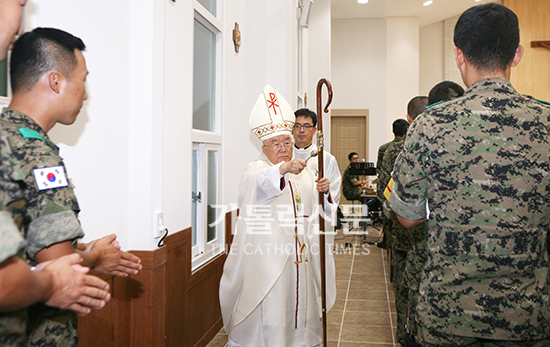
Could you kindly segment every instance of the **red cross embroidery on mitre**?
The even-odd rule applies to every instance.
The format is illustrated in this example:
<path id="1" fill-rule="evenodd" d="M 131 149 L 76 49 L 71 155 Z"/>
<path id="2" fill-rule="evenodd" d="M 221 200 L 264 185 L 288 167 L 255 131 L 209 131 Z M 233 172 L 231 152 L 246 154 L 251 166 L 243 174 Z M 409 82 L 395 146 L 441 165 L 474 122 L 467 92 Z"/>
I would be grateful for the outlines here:
<path id="1" fill-rule="evenodd" d="M 270 99 L 271 100 L 267 100 L 269 104 L 268 107 L 268 109 L 272 107 L 273 107 L 274 112 L 275 116 L 276 114 L 277 116 L 276 107 L 279 107 L 279 105 L 275 103 L 278 101 L 275 94 L 273 93 L 269 93 Z"/>

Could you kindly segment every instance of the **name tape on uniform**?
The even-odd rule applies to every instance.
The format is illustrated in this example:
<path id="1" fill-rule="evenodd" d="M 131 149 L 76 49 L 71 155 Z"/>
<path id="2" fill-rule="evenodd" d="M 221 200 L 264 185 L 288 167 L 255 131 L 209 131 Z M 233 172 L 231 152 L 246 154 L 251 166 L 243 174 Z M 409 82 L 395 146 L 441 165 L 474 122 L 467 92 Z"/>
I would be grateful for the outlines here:
<path id="1" fill-rule="evenodd" d="M 33 172 L 37 186 L 39 190 L 44 190 L 68 186 L 68 180 L 67 180 L 63 166 L 54 166 L 52 167 L 47 167 L 34 169 Z"/>

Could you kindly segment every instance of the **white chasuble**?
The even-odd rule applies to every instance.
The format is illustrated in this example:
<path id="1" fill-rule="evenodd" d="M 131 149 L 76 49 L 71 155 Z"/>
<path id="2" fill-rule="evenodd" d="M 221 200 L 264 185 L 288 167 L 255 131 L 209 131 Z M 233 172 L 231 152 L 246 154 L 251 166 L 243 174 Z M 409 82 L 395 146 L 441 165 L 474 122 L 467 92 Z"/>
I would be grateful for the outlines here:
<path id="1" fill-rule="evenodd" d="M 281 180 L 279 165 L 272 165 L 264 158 L 249 164 L 245 170 L 241 182 L 239 202 L 240 213 L 232 245 L 229 251 L 220 285 L 220 300 L 225 328 L 231 340 L 244 347 L 311 347 L 322 343 L 320 258 L 318 224 L 319 208 L 314 173 L 307 169 L 298 175 L 287 175 Z M 336 293 L 334 263 L 331 237 L 326 237 L 327 311 L 333 306 Z"/>

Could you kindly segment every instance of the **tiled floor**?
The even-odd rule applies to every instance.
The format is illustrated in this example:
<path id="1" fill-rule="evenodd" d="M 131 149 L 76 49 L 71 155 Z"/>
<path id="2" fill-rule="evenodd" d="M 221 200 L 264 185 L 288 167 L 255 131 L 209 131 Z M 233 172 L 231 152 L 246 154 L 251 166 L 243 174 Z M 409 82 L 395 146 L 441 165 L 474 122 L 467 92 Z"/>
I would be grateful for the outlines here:
<path id="1" fill-rule="evenodd" d="M 393 287 L 389 279 L 389 268 L 387 252 L 382 249 L 364 242 L 364 237 L 355 235 L 345 235 L 340 231 L 335 240 L 335 253 L 337 292 L 336 303 L 327 316 L 327 327 L 328 347 L 400 347 L 395 339 L 396 323 L 395 295 Z M 222 330 L 210 343 L 207 347 L 224 347 L 227 342 L 227 335 Z M 366 241 L 374 242 L 379 239 L 380 232 L 369 226 L 367 230 Z M 352 247 L 346 247 L 347 242 Z"/>

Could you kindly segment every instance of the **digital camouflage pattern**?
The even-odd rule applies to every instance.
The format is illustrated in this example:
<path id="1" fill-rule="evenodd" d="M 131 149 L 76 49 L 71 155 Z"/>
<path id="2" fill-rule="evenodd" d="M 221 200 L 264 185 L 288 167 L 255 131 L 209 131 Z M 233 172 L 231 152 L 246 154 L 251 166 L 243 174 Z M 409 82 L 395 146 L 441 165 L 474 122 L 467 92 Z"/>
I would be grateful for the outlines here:
<path id="1" fill-rule="evenodd" d="M 0 346 L 5 347 L 26 347 L 28 342 L 28 336 L 26 331 L 28 318 L 28 311 L 26 308 L 14 312 L 0 313 Z"/>
<path id="2" fill-rule="evenodd" d="M 417 334 L 416 314 L 417 310 L 419 293 L 419 286 L 422 274 L 422 270 L 426 262 L 427 252 L 427 248 L 425 242 L 417 242 L 407 253 L 405 269 L 404 284 L 408 289 L 408 304 L 409 320 L 408 324 L 411 335 L 415 336 L 416 340 L 419 341 Z M 426 222 L 421 224 L 425 226 Z"/>
<path id="3" fill-rule="evenodd" d="M 5 131 L 12 150 L 13 157 L 23 174 L 27 187 L 26 194 L 28 201 L 27 212 L 24 219 L 24 224 L 27 229 L 27 255 L 32 259 L 42 249 L 56 243 L 67 241 L 75 242 L 84 235 L 77 218 L 79 207 L 71 185 L 64 187 L 50 189 L 39 191 L 32 171 L 36 168 L 51 167 L 60 165 L 64 167 L 63 161 L 59 154 L 59 149 L 49 138 L 39 125 L 27 116 L 17 111 L 6 108 L 0 116 L 0 125 Z M 74 345 L 74 336 L 76 336 L 76 313 L 69 311 L 64 311 L 38 304 L 29 308 L 29 315 L 32 319 L 32 329 L 29 321 L 30 344 L 34 346 L 48 346 L 44 344 L 45 334 L 56 341 L 56 346 L 69 346 Z M 24 136 L 20 129 L 29 129 L 32 136 Z"/>
<path id="4" fill-rule="evenodd" d="M 0 124 L 5 131 L 12 150 L 13 157 L 24 176 L 27 187 L 25 193 L 28 200 L 27 213 L 24 220 L 24 224 L 27 228 L 27 253 L 31 259 L 40 250 L 53 244 L 65 241 L 74 241 L 84 236 L 77 217 L 79 210 L 78 203 L 71 186 L 39 191 L 33 173 L 33 169 L 63 165 L 63 161 L 59 154 L 59 149 L 49 138 L 36 122 L 27 116 L 17 111 L 5 108 L 0 117 Z M 34 130 L 38 135 L 31 138 L 25 138 L 20 131 L 21 128 Z M 30 221 L 34 222 L 29 227 Z"/>
<path id="5" fill-rule="evenodd" d="M 25 246 L 25 241 L 19 227 L 15 222 L 21 222 L 22 210 L 25 206 L 25 201 L 22 189 L 24 187 L 23 176 L 19 169 L 11 157 L 11 150 L 4 132 L 0 128 L 0 228 L 0 235 L 2 242 L 0 249 L 0 263 L 10 257 L 18 254 Z"/>
<path id="6" fill-rule="evenodd" d="M 377 157 L 376 169 L 378 177 L 377 186 L 377 190 L 381 188 L 380 177 L 380 169 L 383 157 L 386 151 L 390 144 L 391 144 L 398 139 L 393 140 L 384 144 L 379 147 Z M 383 228 L 382 233 L 387 243 L 387 247 L 391 247 L 391 221 L 381 212 L 381 217 L 383 221 Z M 377 192 L 377 197 L 382 204 L 386 199 L 382 196 L 382 200 Z"/>
<path id="7" fill-rule="evenodd" d="M 362 191 L 360 186 L 355 186 L 352 184 L 359 180 L 359 175 L 351 175 L 349 172 L 351 165 L 346 169 L 342 178 L 343 195 L 349 200 L 362 200 L 361 193 Z"/>
<path id="8" fill-rule="evenodd" d="M 381 166 L 382 160 L 387 149 L 391 144 L 398 140 L 399 139 L 394 138 L 392 141 L 385 143 L 379 147 L 377 157 L 377 161 L 376 165 L 377 175 L 380 175 L 379 171 L 378 171 Z"/>
<path id="9" fill-rule="evenodd" d="M 469 87 L 464 96 L 432 107 L 416 118 L 409 129 L 403 152 L 397 160 L 394 171 L 395 183 L 391 198 L 391 208 L 406 219 L 416 220 L 426 218 L 426 200 L 429 206 L 430 218 L 426 235 L 428 253 L 420 284 L 417 318 L 419 325 L 434 331 L 451 335 L 499 340 L 513 340 L 530 341 L 547 338 L 550 334 L 547 237 L 550 221 L 550 145 L 549 140 L 550 106 L 532 98 L 518 94 L 507 80 L 502 78 L 491 78 L 478 81 Z"/>
<path id="10" fill-rule="evenodd" d="M 29 332 L 29 347 L 78 347 L 77 325 L 78 319 L 75 313 L 51 307 L 46 306 L 42 304 L 36 304 L 30 307 L 29 312 L 28 328 Z"/>
<path id="11" fill-rule="evenodd" d="M 382 154 L 382 158 L 378 160 L 379 162 L 377 168 L 378 179 L 377 186 L 377 196 L 379 201 L 383 203 L 386 199 L 384 196 L 384 192 L 389 181 L 390 181 L 392 170 L 393 172 L 393 166 L 397 157 L 401 152 L 403 148 L 403 139 L 395 139 L 394 141 L 390 142 L 386 148 L 386 151 Z"/>
<path id="12" fill-rule="evenodd" d="M 410 294 L 408 284 L 406 280 L 408 276 L 406 272 L 406 267 L 408 259 L 408 252 L 419 240 L 423 240 L 423 235 L 425 222 L 411 229 L 407 229 L 398 220 L 393 220 L 391 229 L 392 267 L 393 271 L 392 276 L 392 281 L 396 290 L 397 329 L 396 334 L 397 340 L 403 345 L 405 345 L 405 327 L 411 304 L 409 303 Z M 378 180 L 377 193 L 379 200 L 385 201 L 384 190 L 391 177 L 395 161 L 403 149 L 404 140 L 396 139 L 387 147 L 380 164 Z"/>
<path id="13" fill-rule="evenodd" d="M 407 252 L 392 249 L 391 263 L 393 272 L 392 282 L 395 289 L 395 299 L 397 319 L 397 324 L 396 337 L 399 343 L 403 346 L 405 346 L 405 329 L 408 306 L 408 287 L 403 286 Z M 395 222 L 393 226 L 395 228 Z"/>
<path id="14" fill-rule="evenodd" d="M 18 256 L 24 259 L 24 248 L 26 243 L 20 229 L 22 216 L 24 212 L 26 201 L 23 197 L 23 193 L 21 189 L 24 185 L 22 181 L 23 176 L 11 158 L 11 151 L 4 133 L 0 128 L 0 238 L 1 242 L 0 247 L 0 263 L 2 263 L 12 256 Z M 26 323 L 28 314 L 27 309 L 23 309 L 13 312 L 0 313 L 0 346 L 26 346 L 27 339 L 26 328 Z"/>

